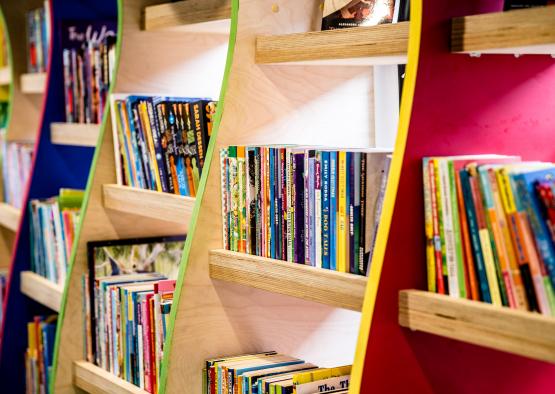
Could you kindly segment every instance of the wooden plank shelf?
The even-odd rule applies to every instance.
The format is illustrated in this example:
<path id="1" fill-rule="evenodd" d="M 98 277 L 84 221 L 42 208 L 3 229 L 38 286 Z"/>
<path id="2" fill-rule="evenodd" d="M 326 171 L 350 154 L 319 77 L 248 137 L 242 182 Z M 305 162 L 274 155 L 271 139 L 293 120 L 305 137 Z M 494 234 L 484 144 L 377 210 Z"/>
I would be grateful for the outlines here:
<path id="1" fill-rule="evenodd" d="M 174 29 L 193 32 L 214 33 L 218 33 L 229 34 L 230 29 L 231 5 L 231 0 L 188 0 L 169 3 L 170 2 L 146 7 L 144 11 L 144 30 L 153 31 L 164 29 Z"/>
<path id="2" fill-rule="evenodd" d="M 109 209 L 164 221 L 181 224 L 189 222 L 194 208 L 195 198 L 148 190 L 113 184 L 105 184 L 103 187 L 103 201 L 104 207 Z"/>
<path id="3" fill-rule="evenodd" d="M 239 284 L 333 306 L 356 311 L 360 311 L 362 307 L 367 280 L 364 276 L 349 274 L 288 262 L 220 249 L 210 251 L 209 273 L 211 278 Z"/>
<path id="4" fill-rule="evenodd" d="M 21 86 L 21 92 L 28 94 L 43 94 L 46 90 L 46 73 L 29 73 L 27 74 L 22 74 L 20 82 Z"/>
<path id="5" fill-rule="evenodd" d="M 54 311 L 59 312 L 63 293 L 63 287 L 31 271 L 23 271 L 21 274 L 21 281 L 20 288 L 22 293 L 41 304 L 46 306 Z"/>
<path id="6" fill-rule="evenodd" d="M 409 28 L 409 21 L 393 24 L 384 24 L 373 26 L 281 35 L 262 35 L 256 37 L 255 62 L 261 64 L 270 64 L 281 63 L 307 65 L 366 65 L 389 64 L 406 64 L 407 55 Z"/>
<path id="7" fill-rule="evenodd" d="M 15 232 L 18 230 L 19 223 L 21 216 L 21 210 L 12 206 L 12 205 L 2 202 L 0 202 L 0 226 L 12 231 Z"/>
<path id="8" fill-rule="evenodd" d="M 95 147 L 97 143 L 101 125 L 97 124 L 90 124 L 53 122 L 50 126 L 51 138 L 52 144 L 90 147 Z"/>
<path id="9" fill-rule="evenodd" d="M 451 50 L 456 53 L 483 54 L 502 54 L 506 53 L 518 55 L 531 54 L 540 54 L 555 55 L 555 6 L 548 6 L 502 12 L 483 14 L 454 18 L 452 23 L 451 42 Z"/>
<path id="10" fill-rule="evenodd" d="M 74 364 L 74 384 L 79 388 L 91 394 L 102 394 L 106 393 L 115 394 L 147 394 L 146 391 L 132 384 L 89 362 L 83 361 L 76 361 Z"/>
<path id="11" fill-rule="evenodd" d="M 11 82 L 11 71 L 10 67 L 6 66 L 7 67 L 1 67 L 0 70 L 0 85 L 9 85 Z"/>
<path id="12" fill-rule="evenodd" d="M 441 336 L 535 359 L 555 363 L 555 318 L 529 312 L 519 311 L 502 307 L 497 307 L 487 303 L 472 301 L 423 291 L 411 290 L 400 291 L 399 300 L 399 325 L 411 329 Z"/>

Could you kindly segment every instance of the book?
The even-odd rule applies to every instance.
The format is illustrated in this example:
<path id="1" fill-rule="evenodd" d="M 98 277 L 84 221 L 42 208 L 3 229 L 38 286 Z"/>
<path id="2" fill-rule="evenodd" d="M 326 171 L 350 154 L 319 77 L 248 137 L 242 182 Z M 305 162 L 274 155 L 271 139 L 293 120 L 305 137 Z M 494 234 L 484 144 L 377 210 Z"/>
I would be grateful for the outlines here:
<path id="1" fill-rule="evenodd" d="M 25 363 L 26 387 L 26 391 L 32 393 L 48 393 L 50 381 L 50 369 L 52 368 L 54 351 L 57 315 L 50 316 L 35 316 L 31 322 L 27 323 L 27 348 L 24 355 Z"/>
<path id="2" fill-rule="evenodd" d="M 50 35 L 50 27 L 49 6 L 47 1 L 45 1 L 43 7 L 31 10 L 27 12 L 26 17 L 27 49 L 27 71 L 30 73 L 39 73 L 46 72 L 48 66 Z"/>
<path id="3" fill-rule="evenodd" d="M 551 5 L 555 4 L 555 1 L 551 0 L 504 0 L 504 11 L 519 9 L 528 8 Z"/>
<path id="4" fill-rule="evenodd" d="M 371 26 L 386 23 L 392 23 L 395 9 L 395 0 L 325 0 L 323 9 L 322 30 L 329 30 L 341 28 L 349 28 L 361 26 Z"/>
<path id="5" fill-rule="evenodd" d="M 26 190 L 27 184 L 30 174 L 33 158 L 33 154 L 34 148 L 32 144 L 7 141 L 3 132 L 0 135 L 0 149 L 3 162 L 2 171 L 3 201 L 8 204 L 16 208 L 22 208 L 24 194 Z"/>

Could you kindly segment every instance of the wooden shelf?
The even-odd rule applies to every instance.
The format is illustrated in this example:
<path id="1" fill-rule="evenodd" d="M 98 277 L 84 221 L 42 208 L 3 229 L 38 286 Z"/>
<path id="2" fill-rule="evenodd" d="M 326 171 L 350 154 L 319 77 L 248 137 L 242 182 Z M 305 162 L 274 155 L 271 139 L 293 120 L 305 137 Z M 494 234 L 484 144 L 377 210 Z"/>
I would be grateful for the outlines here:
<path id="1" fill-rule="evenodd" d="M 74 384 L 79 388 L 91 394 L 101 394 L 105 393 L 116 394 L 147 394 L 146 391 L 128 382 L 93 364 L 85 361 L 76 361 L 74 364 Z"/>
<path id="2" fill-rule="evenodd" d="M 404 327 L 499 350 L 530 358 L 555 363 L 555 318 L 542 315 L 536 313 L 519 311 L 507 308 L 499 307 L 486 303 L 460 299 L 424 291 L 410 290 L 400 291 L 399 302 L 399 324 Z"/>
<path id="3" fill-rule="evenodd" d="M 23 271 L 21 274 L 21 292 L 39 303 L 48 307 L 56 312 L 60 311 L 61 302 L 64 289 L 63 287 L 31 271 Z"/>
<path id="4" fill-rule="evenodd" d="M 58 122 L 50 124 L 51 140 L 52 144 L 91 147 L 95 147 L 97 143 L 101 125 L 97 124 L 64 123 L 56 123 Z"/>
<path id="5" fill-rule="evenodd" d="M 362 307 L 367 281 L 366 277 L 317 268 L 304 265 L 219 249 L 210 251 L 210 265 L 209 270 L 211 278 L 257 288 L 264 290 L 351 310 L 360 311 Z"/>
<path id="6" fill-rule="evenodd" d="M 166 29 L 177 29 L 187 31 L 210 33 L 218 33 L 229 34 L 230 28 L 231 4 L 231 0 L 188 0 L 149 6 L 144 9 L 144 30 L 151 31 Z"/>
<path id="7" fill-rule="evenodd" d="M 105 184 L 103 187 L 103 207 L 118 211 L 169 222 L 182 224 L 190 220 L 194 206 L 195 200 L 194 198 L 165 193 L 113 184 Z"/>
<path id="8" fill-rule="evenodd" d="M 17 232 L 21 215 L 21 210 L 12 206 L 12 205 L 2 202 L 0 202 L 0 226 L 1 226 L 14 232 Z"/>
<path id="9" fill-rule="evenodd" d="M 30 73 L 26 74 L 22 74 L 20 84 L 21 82 L 21 92 L 28 94 L 41 94 L 45 92 L 46 88 L 46 73 Z"/>
<path id="10" fill-rule="evenodd" d="M 11 82 L 11 71 L 10 67 L 6 66 L 7 67 L 1 67 L 0 70 L 0 85 L 9 85 Z"/>
<path id="11" fill-rule="evenodd" d="M 388 64 L 406 64 L 409 29 L 409 21 L 395 24 L 385 24 L 374 26 L 281 35 L 262 35 L 256 37 L 256 43 L 255 62 L 260 64 L 277 63 L 321 65 L 365 65 Z"/>
<path id="12" fill-rule="evenodd" d="M 555 6 L 549 6 L 494 13 L 467 16 L 453 19 L 451 38 L 452 52 L 461 53 L 494 54 L 501 54 L 505 53 L 521 55 L 526 54 L 540 54 L 555 55 Z"/>

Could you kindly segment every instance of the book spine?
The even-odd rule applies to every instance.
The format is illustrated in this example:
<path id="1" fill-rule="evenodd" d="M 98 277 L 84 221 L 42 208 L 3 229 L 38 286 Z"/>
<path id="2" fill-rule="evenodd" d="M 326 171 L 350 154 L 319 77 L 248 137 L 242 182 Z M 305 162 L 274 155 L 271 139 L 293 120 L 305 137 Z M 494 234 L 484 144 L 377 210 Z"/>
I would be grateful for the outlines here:
<path id="1" fill-rule="evenodd" d="M 455 178 L 456 178 L 453 162 L 449 159 L 446 164 L 447 164 L 449 187 L 449 196 L 451 205 L 450 209 L 452 217 L 453 229 L 453 235 L 455 243 L 455 255 L 457 267 L 457 275 L 459 292 L 460 298 L 467 298 L 466 278 L 467 274 L 464 262 L 462 246 L 462 239 L 460 225 L 459 211 Z"/>
<path id="2" fill-rule="evenodd" d="M 330 269 L 330 152 L 322 151 L 321 156 L 322 169 L 321 173 L 322 203 L 322 218 L 321 222 L 322 232 L 322 268 L 326 269 Z"/>
<path id="3" fill-rule="evenodd" d="M 246 182 L 245 146 L 237 146 L 237 171 L 238 203 L 238 216 L 239 226 L 238 231 L 238 252 L 246 252 L 247 232 L 246 198 L 247 187 Z"/>
<path id="4" fill-rule="evenodd" d="M 280 160 L 280 194 L 281 208 L 280 214 L 281 228 L 280 232 L 281 238 L 281 259 L 287 262 L 288 258 L 288 252 L 287 254 L 288 247 L 287 240 L 288 224 L 287 215 L 288 211 L 287 190 L 287 173 L 286 148 L 279 148 Z"/>
<path id="5" fill-rule="evenodd" d="M 423 175 L 424 212 L 425 224 L 426 248 L 427 274 L 428 291 L 432 292 L 436 292 L 437 288 L 436 283 L 436 264 L 434 242 L 434 227 L 432 210 L 433 212 L 429 168 L 429 158 L 424 158 L 422 163 Z"/>
<path id="6" fill-rule="evenodd" d="M 191 189 L 194 189 L 195 197 L 198 189 L 200 178 L 200 159 L 196 143 L 195 120 L 195 115 L 192 103 L 182 103 L 183 110 L 184 110 L 183 114 L 186 124 L 186 142 L 187 144 L 190 162 L 189 170 L 192 177 L 192 184 Z"/>
<path id="7" fill-rule="evenodd" d="M 315 178 L 316 166 L 315 151 L 310 151 L 310 155 L 308 161 L 308 189 L 306 193 L 308 196 L 308 209 L 304 209 L 308 212 L 308 229 L 309 233 L 308 238 L 309 248 L 308 246 L 309 258 L 306 260 L 313 266 L 317 266 L 316 257 L 316 182 Z"/>
<path id="8" fill-rule="evenodd" d="M 269 175 L 268 173 L 269 181 L 269 228 L 270 232 L 269 253 L 269 257 L 276 259 L 276 245 L 277 232 L 276 221 L 276 195 L 275 191 L 276 183 L 276 172 L 275 149 L 270 147 L 269 152 Z"/>
<path id="9" fill-rule="evenodd" d="M 246 205 L 248 222 L 247 252 L 256 256 L 256 206 L 257 202 L 256 189 L 256 177 L 255 158 L 256 152 L 254 148 L 247 148 L 247 177 L 246 181 L 247 185 L 247 201 Z"/>
<path id="10" fill-rule="evenodd" d="M 305 231 L 304 223 L 305 201 L 304 197 L 305 193 L 304 186 L 304 152 L 298 152 L 294 154 L 294 169 L 293 173 L 294 177 L 294 213 L 295 211 L 294 220 L 294 248 L 295 262 L 303 264 L 305 263 L 305 251 L 304 244 L 305 238 L 304 229 Z"/>
<path id="11" fill-rule="evenodd" d="M 174 181 L 170 158 L 170 153 L 173 149 L 171 135 L 168 129 L 168 125 L 166 121 L 165 112 L 165 107 L 166 103 L 158 103 L 155 107 L 158 122 L 159 142 L 161 150 L 161 161 L 163 164 L 167 181 L 167 191 L 170 193 L 175 194 Z"/>
<path id="12" fill-rule="evenodd" d="M 360 211 L 359 215 L 360 219 L 359 224 L 359 241 L 358 264 L 359 275 L 366 275 L 365 256 L 366 239 L 367 219 L 367 211 L 366 207 L 367 201 L 367 195 L 366 191 L 367 185 L 367 154 L 363 153 L 362 152 L 360 160 L 360 180 L 359 193 Z"/>
<path id="13" fill-rule="evenodd" d="M 338 264 L 337 250 L 338 248 L 338 152 L 330 152 L 330 158 L 329 162 L 330 166 L 330 176 L 329 180 L 330 184 L 330 188 L 329 231 L 329 257 L 330 265 L 329 269 L 333 270 L 337 270 Z"/>
<path id="14" fill-rule="evenodd" d="M 442 271 L 443 283 L 445 291 L 445 294 L 450 294 L 449 272 L 447 267 L 446 246 L 444 231 L 443 204 L 440 178 L 441 180 L 440 171 L 439 160 L 435 159 L 432 159 L 434 169 L 433 173 L 434 175 L 434 179 L 436 202 L 438 225 L 438 235 L 440 242 L 441 249 Z"/>
<path id="15" fill-rule="evenodd" d="M 255 181 L 256 215 L 256 227 L 255 231 L 256 243 L 255 247 L 256 251 L 256 255 L 262 256 L 262 182 L 261 175 L 262 177 L 261 169 L 262 171 L 261 158 L 261 148 L 255 148 Z"/>
<path id="16" fill-rule="evenodd" d="M 237 160 L 237 146 L 230 146 L 228 149 L 229 175 L 229 190 L 231 199 L 230 212 L 230 246 L 231 246 L 230 250 L 237 252 L 239 251 L 240 237 L 239 199 L 238 171 Z"/>
<path id="17" fill-rule="evenodd" d="M 354 159 L 353 194 L 354 203 L 352 204 L 353 208 L 353 247 L 351 250 L 351 254 L 353 261 L 352 273 L 360 274 L 364 271 L 360 269 L 361 241 L 360 243 L 360 229 L 362 225 L 361 218 L 361 202 L 360 198 L 361 194 L 361 152 L 356 152 L 352 154 Z"/>
<path id="18" fill-rule="evenodd" d="M 204 165 L 206 154 L 207 147 L 208 143 L 208 133 L 207 126 L 205 121 L 205 117 L 204 106 L 206 103 L 206 101 L 200 101 L 192 103 L 192 109 L 194 121 L 195 138 L 196 146 L 199 164 L 199 173 L 201 172 Z"/>
<path id="19" fill-rule="evenodd" d="M 270 165 L 270 150 L 267 146 L 264 149 L 264 209 L 265 226 L 264 228 L 265 240 L 265 257 L 271 257 L 271 227 L 272 219 L 270 211 L 272 204 L 270 198 L 270 176 L 271 172 Z"/>
<path id="20" fill-rule="evenodd" d="M 315 185 L 314 200 L 315 211 L 314 220 L 314 246 L 315 252 L 314 256 L 315 262 L 315 266 L 322 269 L 322 207 L 321 164 L 321 152 L 317 151 L 315 156 L 314 173 L 314 181 Z"/>
<path id="21" fill-rule="evenodd" d="M 342 272 L 348 272 L 348 263 L 346 259 L 348 251 L 346 243 L 348 231 L 347 218 L 347 155 L 345 151 L 338 151 L 338 182 L 337 191 L 338 206 L 337 223 L 337 249 L 336 253 L 337 267 L 337 271 Z"/>
<path id="22" fill-rule="evenodd" d="M 265 147 L 260 147 L 260 195 L 259 193 L 260 200 L 260 223 L 261 225 L 259 230 L 260 232 L 261 256 L 264 257 L 268 257 L 267 252 L 267 216 L 266 211 L 267 205 L 266 192 L 267 188 L 266 177 L 267 172 L 266 159 L 267 151 Z"/>
<path id="23" fill-rule="evenodd" d="M 311 195 L 310 186 L 310 159 L 311 151 L 306 149 L 304 156 L 303 186 L 304 188 L 304 254 L 305 258 L 303 263 L 308 265 L 312 265 L 311 258 L 310 248 L 311 244 L 311 238 L 310 240 L 311 232 L 310 226 L 311 204 L 310 199 Z"/>
<path id="24" fill-rule="evenodd" d="M 228 176 L 229 171 L 228 164 L 228 152 L 226 148 L 222 148 L 220 151 L 220 177 L 221 199 L 222 225 L 222 235 L 223 247 L 228 250 L 231 250 L 230 241 L 230 222 L 229 218 L 230 212 L 230 207 L 228 203 L 230 191 L 229 187 Z"/>

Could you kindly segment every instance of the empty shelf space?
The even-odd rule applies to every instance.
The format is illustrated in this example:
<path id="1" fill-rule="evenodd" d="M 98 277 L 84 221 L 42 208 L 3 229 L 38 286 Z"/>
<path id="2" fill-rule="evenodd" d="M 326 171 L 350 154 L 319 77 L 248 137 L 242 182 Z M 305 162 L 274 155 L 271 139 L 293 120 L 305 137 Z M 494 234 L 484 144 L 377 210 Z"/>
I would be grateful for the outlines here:
<path id="1" fill-rule="evenodd" d="M 39 303 L 46 306 L 54 311 L 59 312 L 63 293 L 63 287 L 31 271 L 23 271 L 21 274 L 21 285 L 20 283 L 21 292 Z"/>
<path id="2" fill-rule="evenodd" d="M 53 144 L 90 147 L 95 147 L 99 136 L 101 125 L 97 124 L 64 123 L 56 123 L 51 123 L 50 129 L 51 133 L 51 141 Z"/>

